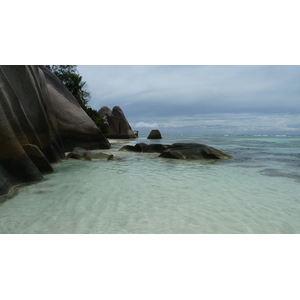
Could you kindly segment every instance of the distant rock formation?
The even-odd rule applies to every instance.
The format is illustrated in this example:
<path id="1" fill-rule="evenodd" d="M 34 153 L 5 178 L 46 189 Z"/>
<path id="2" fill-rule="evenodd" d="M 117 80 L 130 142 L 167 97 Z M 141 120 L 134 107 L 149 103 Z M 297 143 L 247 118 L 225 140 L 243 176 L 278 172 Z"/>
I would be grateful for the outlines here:
<path id="1" fill-rule="evenodd" d="M 126 118 L 121 108 L 118 106 L 113 107 L 113 110 L 110 110 L 107 106 L 103 106 L 98 112 L 99 115 L 105 119 L 108 125 L 109 129 L 109 133 L 104 135 L 108 138 L 117 139 L 124 139 L 137 138 Z"/>
<path id="2" fill-rule="evenodd" d="M 110 148 L 110 144 L 93 122 L 80 107 L 78 103 L 59 80 L 47 68 L 40 66 L 6 66 L 0 66 L 0 196 L 8 193 L 12 187 L 22 184 L 42 180 L 42 173 L 52 171 L 51 163 L 56 162 L 65 157 L 64 152 L 73 149 L 73 145 L 86 147 L 87 149 L 104 148 Z"/>
<path id="3" fill-rule="evenodd" d="M 153 144 L 138 143 L 134 146 L 128 145 L 122 147 L 119 151 L 127 151 L 145 153 L 160 153 L 159 157 L 178 159 L 192 159 L 190 160 L 199 159 L 224 159 L 231 158 L 231 156 L 215 148 L 206 145 L 195 143 L 176 143 L 171 145 Z"/>
<path id="4" fill-rule="evenodd" d="M 162 137 L 160 131 L 157 129 L 153 129 L 148 136 L 147 139 L 162 139 Z"/>

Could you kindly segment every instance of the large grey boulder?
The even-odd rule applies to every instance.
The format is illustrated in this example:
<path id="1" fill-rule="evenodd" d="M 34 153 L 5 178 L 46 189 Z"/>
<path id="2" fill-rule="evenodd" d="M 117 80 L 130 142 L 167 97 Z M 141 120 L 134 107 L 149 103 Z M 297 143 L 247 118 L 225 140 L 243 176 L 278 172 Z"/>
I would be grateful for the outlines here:
<path id="1" fill-rule="evenodd" d="M 42 174 L 53 170 L 51 164 L 60 160 L 65 157 L 65 151 L 70 151 L 76 146 L 83 146 L 88 149 L 110 148 L 110 144 L 94 123 L 81 108 L 77 101 L 55 75 L 43 66 L 11 66 L 5 65 L 0 67 L 0 196 L 8 194 L 13 187 L 26 183 L 38 181 L 44 179 Z"/>
<path id="2" fill-rule="evenodd" d="M 41 173 L 49 173 L 53 172 L 53 169 L 51 165 L 47 159 L 43 154 L 40 149 L 40 148 L 35 145 L 29 144 L 26 144 L 22 145 L 23 149 L 27 155 L 35 165 Z"/>
<path id="3" fill-rule="evenodd" d="M 49 94 L 49 100 L 53 108 L 57 123 L 59 134 L 66 152 L 71 151 L 75 146 L 83 147 L 87 149 L 110 149 L 110 144 L 105 136 L 104 136 L 96 125 L 81 107 L 78 102 L 69 91 L 53 73 L 44 66 L 40 66 L 40 68 L 44 73 Z"/>
<path id="4" fill-rule="evenodd" d="M 8 193 L 12 187 L 25 183 L 37 181 L 43 179 L 42 172 L 51 172 L 52 168 L 50 164 L 64 158 L 64 149 L 61 141 L 53 108 L 49 100 L 49 95 L 44 75 L 40 68 L 36 66 L 0 66 L 0 196 Z"/>
<path id="5" fill-rule="evenodd" d="M 99 115 L 104 118 L 107 124 L 109 129 L 109 133 L 104 135 L 108 138 L 117 139 L 125 139 L 136 138 L 136 136 L 130 125 L 127 120 L 121 108 L 118 106 L 113 107 L 113 110 L 110 110 L 107 106 L 103 106 L 98 112 Z"/>
<path id="6" fill-rule="evenodd" d="M 162 139 L 162 137 L 160 131 L 157 129 L 153 129 L 148 136 L 147 139 Z"/>

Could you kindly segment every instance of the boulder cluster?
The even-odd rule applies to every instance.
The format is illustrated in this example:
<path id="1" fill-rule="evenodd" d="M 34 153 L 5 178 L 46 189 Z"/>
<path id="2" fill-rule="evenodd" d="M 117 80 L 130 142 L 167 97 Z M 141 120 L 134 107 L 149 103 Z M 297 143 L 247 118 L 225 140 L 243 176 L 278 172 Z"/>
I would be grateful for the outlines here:
<path id="1" fill-rule="evenodd" d="M 0 196 L 8 193 L 12 187 L 29 182 L 39 181 L 43 179 L 42 173 L 52 171 L 51 163 L 56 162 L 65 157 L 65 151 L 70 151 L 76 146 L 83 147 L 87 149 L 107 149 L 111 147 L 107 139 L 83 110 L 77 101 L 68 90 L 53 73 L 43 66 L 0 66 Z"/>
<path id="2" fill-rule="evenodd" d="M 99 115 L 104 118 L 104 119 L 108 125 L 109 131 L 109 133 L 104 135 L 108 138 L 117 139 L 127 139 L 136 138 L 137 136 L 137 132 L 134 132 L 131 127 L 124 114 L 122 110 L 119 106 L 115 106 L 111 111 L 107 106 L 103 106 L 98 112 Z"/>
<path id="3" fill-rule="evenodd" d="M 193 143 L 175 143 L 171 145 L 155 144 L 151 144 L 139 143 L 134 146 L 128 145 L 122 147 L 119 151 L 126 151 L 146 153 L 160 153 L 159 157 L 167 158 L 180 159 L 226 159 L 231 158 L 231 156 L 217 149 L 203 144 Z"/>

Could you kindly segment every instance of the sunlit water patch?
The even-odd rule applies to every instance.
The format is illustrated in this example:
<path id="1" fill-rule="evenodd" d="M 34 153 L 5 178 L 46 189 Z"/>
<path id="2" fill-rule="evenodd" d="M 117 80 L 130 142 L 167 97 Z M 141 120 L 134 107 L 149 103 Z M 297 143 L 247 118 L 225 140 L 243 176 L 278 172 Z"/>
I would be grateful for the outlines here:
<path id="1" fill-rule="evenodd" d="M 44 176 L 47 180 L 31 185 L 22 187 L 16 196 L 0 205 L 0 233 L 300 233 L 300 200 L 299 167 L 300 137 L 192 136 L 166 136 L 163 140 L 151 141 L 143 137 L 136 140 L 118 141 L 110 149 L 101 151 L 114 154 L 115 160 L 93 162 L 68 159 L 53 165 L 55 172 Z M 212 146 L 233 156 L 231 160 L 203 161 L 187 161 L 158 158 L 158 154 L 118 152 L 119 148 L 125 144 L 134 144 L 138 142 L 171 144 L 177 142 L 197 142 Z"/>

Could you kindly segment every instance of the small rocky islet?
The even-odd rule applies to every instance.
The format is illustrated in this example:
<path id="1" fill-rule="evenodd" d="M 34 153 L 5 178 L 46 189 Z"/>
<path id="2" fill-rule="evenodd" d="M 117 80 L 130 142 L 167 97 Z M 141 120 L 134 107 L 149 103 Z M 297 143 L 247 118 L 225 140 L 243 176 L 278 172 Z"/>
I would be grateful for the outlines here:
<path id="1" fill-rule="evenodd" d="M 162 139 L 162 137 L 160 131 L 158 129 L 155 129 L 151 130 L 151 131 L 148 136 L 147 139 Z"/>

